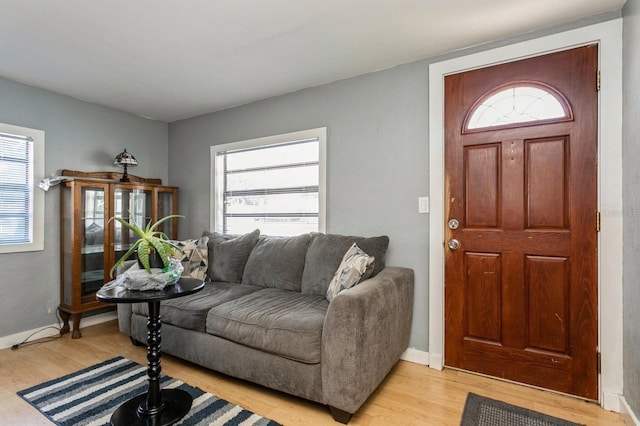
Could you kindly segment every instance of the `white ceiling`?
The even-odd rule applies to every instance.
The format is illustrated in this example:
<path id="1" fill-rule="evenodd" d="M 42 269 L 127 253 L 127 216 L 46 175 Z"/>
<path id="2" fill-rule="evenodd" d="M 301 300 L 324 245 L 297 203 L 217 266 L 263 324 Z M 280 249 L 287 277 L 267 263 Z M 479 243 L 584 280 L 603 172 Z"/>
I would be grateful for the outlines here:
<path id="1" fill-rule="evenodd" d="M 159 0 L 0 0 L 0 75 L 9 79 L 158 120 L 170 122 L 410 62 L 443 53 L 622 8 L 625 0 Z"/>

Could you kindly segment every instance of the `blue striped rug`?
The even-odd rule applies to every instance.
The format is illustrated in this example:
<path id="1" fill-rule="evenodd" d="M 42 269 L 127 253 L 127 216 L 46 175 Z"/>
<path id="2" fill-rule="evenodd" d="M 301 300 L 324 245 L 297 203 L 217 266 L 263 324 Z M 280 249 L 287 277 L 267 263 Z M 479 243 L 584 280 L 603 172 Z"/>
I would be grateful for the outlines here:
<path id="1" fill-rule="evenodd" d="M 100 426 L 109 424 L 110 417 L 116 408 L 133 397 L 146 392 L 147 386 L 147 368 L 122 357 L 117 357 L 74 373 L 18 392 L 19 395 L 57 425 L 66 426 Z M 161 389 L 177 388 L 188 392 L 193 398 L 192 410 L 177 424 L 181 425 L 278 426 L 279 424 L 196 388 L 162 374 L 161 379 Z"/>

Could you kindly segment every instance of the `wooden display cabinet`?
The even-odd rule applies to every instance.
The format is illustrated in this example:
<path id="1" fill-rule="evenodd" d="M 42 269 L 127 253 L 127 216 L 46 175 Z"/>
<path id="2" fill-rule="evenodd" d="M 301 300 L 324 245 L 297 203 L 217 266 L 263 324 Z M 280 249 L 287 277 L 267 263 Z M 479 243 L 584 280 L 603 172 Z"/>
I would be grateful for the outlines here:
<path id="1" fill-rule="evenodd" d="M 74 178 L 61 184 L 61 300 L 59 311 L 64 323 L 60 334 L 70 332 L 69 319 L 73 320 L 72 338 L 81 338 L 80 321 L 84 313 L 113 306 L 96 300 L 95 292 L 105 283 L 111 280 L 109 273 L 113 265 L 129 248 L 137 238 L 136 234 L 124 227 L 117 221 L 108 221 L 112 217 L 120 217 L 131 222 L 136 221 L 143 229 L 150 220 L 154 221 L 171 214 L 177 214 L 178 198 L 178 188 L 141 182 L 126 183 L 101 179 Z M 178 218 L 162 223 L 158 229 L 164 232 L 172 239 L 177 239 Z"/>

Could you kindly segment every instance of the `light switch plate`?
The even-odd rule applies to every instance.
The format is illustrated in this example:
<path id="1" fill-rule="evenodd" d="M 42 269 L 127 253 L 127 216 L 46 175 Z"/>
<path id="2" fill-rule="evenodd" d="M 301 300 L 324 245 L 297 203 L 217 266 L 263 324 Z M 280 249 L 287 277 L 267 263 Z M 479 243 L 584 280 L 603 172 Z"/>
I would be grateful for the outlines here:
<path id="1" fill-rule="evenodd" d="M 429 197 L 418 197 L 418 212 L 423 214 L 425 213 L 429 213 Z"/>

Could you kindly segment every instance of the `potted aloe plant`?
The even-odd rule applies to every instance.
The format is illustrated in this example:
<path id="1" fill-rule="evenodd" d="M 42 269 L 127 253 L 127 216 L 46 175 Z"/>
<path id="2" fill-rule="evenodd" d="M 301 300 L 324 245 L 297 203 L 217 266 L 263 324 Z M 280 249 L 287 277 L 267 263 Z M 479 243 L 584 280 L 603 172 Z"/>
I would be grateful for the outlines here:
<path id="1" fill-rule="evenodd" d="M 155 255 L 161 259 L 163 267 L 169 266 L 169 259 L 176 251 L 182 253 L 181 249 L 171 241 L 165 233 L 156 230 L 159 225 L 170 219 L 185 217 L 181 215 L 170 215 L 164 217 L 153 223 L 149 221 L 144 230 L 137 225 L 139 224 L 129 222 L 120 217 L 112 217 L 109 221 L 115 220 L 121 223 L 125 227 L 136 233 L 139 237 L 132 246 L 113 266 L 109 272 L 112 277 L 115 270 L 137 250 L 138 263 L 151 275 L 152 260 Z"/>

